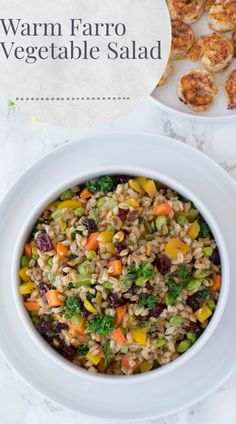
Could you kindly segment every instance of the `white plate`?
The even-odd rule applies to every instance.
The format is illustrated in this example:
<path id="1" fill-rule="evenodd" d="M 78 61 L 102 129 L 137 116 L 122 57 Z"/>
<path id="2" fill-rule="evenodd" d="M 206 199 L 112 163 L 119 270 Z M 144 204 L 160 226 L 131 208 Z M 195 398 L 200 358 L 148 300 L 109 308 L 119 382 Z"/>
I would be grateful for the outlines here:
<path id="1" fill-rule="evenodd" d="M 215 74 L 215 78 L 216 84 L 219 90 L 218 94 L 214 98 L 214 104 L 207 111 L 199 113 L 192 111 L 180 101 L 177 95 L 177 90 L 178 82 L 183 74 L 189 70 L 198 68 L 202 66 L 200 62 L 192 62 L 187 59 L 176 61 L 173 62 L 174 68 L 174 72 L 169 78 L 166 85 L 155 89 L 151 97 L 160 108 L 169 112 L 171 111 L 181 116 L 185 116 L 192 119 L 205 120 L 233 120 L 236 116 L 236 110 L 227 110 L 227 100 L 224 91 L 224 84 L 229 73 L 234 69 L 236 69 L 236 60 L 235 57 L 226 71 Z M 213 32 L 208 25 L 208 16 L 206 12 L 197 23 L 191 25 L 194 33 L 195 39 L 198 39 L 200 35 L 209 34 Z M 231 38 L 231 33 L 226 33 L 227 38 Z"/>
<path id="2" fill-rule="evenodd" d="M 40 351 L 34 341 L 30 339 L 19 318 L 14 303 L 10 280 L 11 256 L 17 236 L 28 213 L 44 195 L 45 191 L 53 190 L 59 182 L 94 168 L 113 167 L 142 167 L 165 174 L 180 183 L 184 183 L 188 190 L 194 192 L 211 211 L 215 211 L 215 219 L 225 239 L 229 253 L 231 276 L 236 275 L 235 253 L 236 249 L 236 229 L 235 225 L 236 207 L 236 187 L 233 181 L 217 164 L 201 153 L 181 143 L 156 135 L 126 133 L 101 135 L 75 143 L 69 143 L 47 155 L 27 170 L 11 188 L 3 201 L 0 211 L 0 262 L 0 344 L 5 357 L 21 376 L 39 391 L 53 400 L 75 410 L 98 417 L 126 420 L 134 419 L 139 420 L 160 417 L 177 411 L 198 401 L 216 389 L 236 368 L 235 308 L 236 284 L 231 284 L 227 305 L 221 321 L 214 334 L 200 352 L 188 362 L 169 374 L 153 378 L 149 382 L 144 381 L 140 384 L 129 384 L 121 382 L 115 385 L 101 381 L 93 381 L 80 378 L 52 361 L 49 357 Z"/>

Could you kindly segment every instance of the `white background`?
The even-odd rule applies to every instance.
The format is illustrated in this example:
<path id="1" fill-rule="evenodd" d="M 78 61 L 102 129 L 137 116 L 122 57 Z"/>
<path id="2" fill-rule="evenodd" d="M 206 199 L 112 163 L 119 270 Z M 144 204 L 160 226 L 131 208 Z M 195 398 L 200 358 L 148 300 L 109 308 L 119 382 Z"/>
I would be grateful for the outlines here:
<path id="1" fill-rule="evenodd" d="M 22 45 L 25 49 L 29 46 L 47 46 L 53 43 L 57 46 L 68 46 L 70 40 L 82 48 L 83 41 L 87 42 L 89 47 L 98 46 L 101 53 L 101 58 L 97 60 L 82 59 L 84 60 L 40 60 L 33 64 L 29 64 L 22 60 L 16 60 L 12 54 L 6 61 L 0 45 L 0 60 L 1 64 L 0 81 L 0 86 L 4 88 L 9 96 L 13 101 L 17 97 L 42 99 L 49 98 L 49 100 L 26 100 L 18 102 L 24 110 L 47 122 L 65 126 L 90 127 L 111 121 L 118 117 L 126 114 L 142 102 L 153 89 L 163 73 L 169 56 L 171 35 L 169 14 L 164 0 L 69 0 L 52 0 L 48 1 L 34 0 L 32 9 L 32 0 L 0 0 L 1 18 L 5 18 L 8 26 L 7 18 L 22 19 L 20 24 L 25 22 L 48 23 L 60 23 L 62 27 L 62 36 L 21 36 L 19 31 L 14 38 L 11 34 L 6 37 L 0 21 L 0 39 L 6 42 L 8 52 L 10 42 L 15 42 L 14 48 Z M 161 60 L 146 59 L 142 60 L 123 60 L 118 58 L 114 60 L 107 60 L 108 49 L 107 45 L 111 42 L 116 42 L 120 48 L 125 45 L 131 47 L 131 40 L 136 40 L 137 46 L 146 46 L 150 49 L 157 44 L 157 40 L 162 40 Z M 80 32 L 76 37 L 70 37 L 70 19 L 81 19 L 85 23 L 124 23 L 126 27 L 126 33 L 122 36 L 85 36 Z M 118 100 L 120 97 L 130 98 L 130 100 Z M 85 100 L 71 100 L 78 97 Z M 56 98 L 65 98 L 57 102 Z M 109 96 L 116 100 L 108 100 Z"/>
<path id="2" fill-rule="evenodd" d="M 229 123 L 209 124 L 198 123 L 180 119 L 159 111 L 148 99 L 144 104 L 127 117 L 106 127 L 99 128 L 95 131 L 89 130 L 65 129 L 34 122 L 28 117 L 18 112 L 8 115 L 7 108 L 4 109 L 2 103 L 0 110 L 0 142 L 1 146 L 0 165 L 0 195 L 3 196 L 11 183 L 29 165 L 43 154 L 50 151 L 63 143 L 78 140 L 83 136 L 99 132 L 125 130 L 146 131 L 164 134 L 200 149 L 218 162 L 236 179 L 236 145 L 235 140 L 236 122 Z M 53 403 L 37 393 L 23 381 L 0 355 L 0 424 L 95 424 L 104 424 L 104 420 L 95 420 L 64 408 Z M 203 402 L 174 416 L 154 421 L 157 424 L 223 424 L 236 424 L 236 374 L 221 389 Z M 116 150 L 120 146 L 114 146 L 114 155 Z M 8 284 L 8 282 L 1 282 L 1 284 Z M 114 420 L 111 424 L 118 424 Z M 149 420 L 144 424 L 150 424 Z M 191 390 L 191 387 L 185 389 Z"/>

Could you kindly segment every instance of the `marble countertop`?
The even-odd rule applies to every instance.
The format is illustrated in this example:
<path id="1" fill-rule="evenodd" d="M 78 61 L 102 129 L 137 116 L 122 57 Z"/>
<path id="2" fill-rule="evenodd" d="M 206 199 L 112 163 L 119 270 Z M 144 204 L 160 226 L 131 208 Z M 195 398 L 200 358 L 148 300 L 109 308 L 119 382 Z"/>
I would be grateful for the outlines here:
<path id="1" fill-rule="evenodd" d="M 0 142 L 1 146 L 0 165 L 0 196 L 2 197 L 10 185 L 25 169 L 29 165 L 42 155 L 62 144 L 68 142 L 78 140 L 82 137 L 105 131 L 144 131 L 153 132 L 165 135 L 189 144 L 207 154 L 222 166 L 236 179 L 236 145 L 235 140 L 236 122 L 205 124 L 181 119 L 160 111 L 148 100 L 128 116 L 108 125 L 92 130 L 69 129 L 54 127 L 40 123 L 36 123 L 18 111 L 8 114 L 7 108 L 0 111 Z M 51 424 L 103 424 L 104 420 L 93 419 L 56 405 L 36 392 L 22 380 L 8 364 L 0 354 L 0 424 L 43 424 L 47 422 Z M 224 386 L 209 398 L 191 408 L 173 416 L 151 422 L 157 424 L 223 424 L 236 424 L 236 375 L 234 375 Z M 118 424 L 114 420 L 112 424 Z M 144 424 L 150 424 L 149 420 Z"/>

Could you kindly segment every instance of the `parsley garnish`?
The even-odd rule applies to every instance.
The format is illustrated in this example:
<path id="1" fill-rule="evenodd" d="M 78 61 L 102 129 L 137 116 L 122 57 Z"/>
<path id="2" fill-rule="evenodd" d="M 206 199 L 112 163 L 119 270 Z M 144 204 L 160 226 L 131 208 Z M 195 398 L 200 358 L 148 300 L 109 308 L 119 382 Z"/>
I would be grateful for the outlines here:
<path id="1" fill-rule="evenodd" d="M 211 233 L 210 227 L 208 225 L 205 221 L 202 216 L 199 216 L 198 218 L 198 222 L 200 226 L 200 230 L 199 237 L 202 238 L 210 238 L 212 234 Z"/>
<path id="2" fill-rule="evenodd" d="M 169 275 L 168 279 L 167 281 L 170 288 L 169 292 L 172 298 L 175 300 L 178 298 L 182 290 L 187 284 L 190 278 L 191 274 L 191 272 L 183 265 L 181 265 L 176 271 Z"/>
<path id="3" fill-rule="evenodd" d="M 153 309 L 156 305 L 157 304 L 157 300 L 156 296 L 152 295 L 141 295 L 140 299 L 138 303 L 138 305 L 146 307 L 149 309 Z"/>
<path id="4" fill-rule="evenodd" d="M 201 290 L 197 292 L 203 299 L 206 299 L 209 294 L 209 291 L 207 287 L 206 287 Z"/>
<path id="5" fill-rule="evenodd" d="M 82 344 L 78 346 L 78 353 L 81 355 L 85 356 L 89 351 L 89 347 L 85 344 Z"/>
<path id="6" fill-rule="evenodd" d="M 110 346 L 110 342 L 111 341 L 107 340 L 104 345 L 103 347 L 103 351 L 105 355 L 104 362 L 105 362 L 105 366 L 109 365 L 109 364 L 111 361 L 113 357 L 113 353 L 111 348 Z"/>
<path id="7" fill-rule="evenodd" d="M 148 279 L 152 277 L 153 275 L 153 268 L 152 264 L 148 263 L 145 262 L 140 265 L 133 264 L 128 267 L 128 273 L 120 278 L 122 282 L 133 281 L 140 277 L 143 277 Z"/>
<path id="8" fill-rule="evenodd" d="M 106 193 L 110 192 L 111 191 L 116 187 L 117 183 L 117 181 L 115 177 L 109 176 L 102 176 L 100 177 L 99 177 L 86 183 L 86 186 L 90 192 L 95 193 L 99 192 Z"/>
<path id="9" fill-rule="evenodd" d="M 9 113 L 14 113 L 16 111 L 17 107 L 17 105 L 14 101 L 10 100 L 8 102 L 8 113 L 11 114 Z"/>
<path id="10" fill-rule="evenodd" d="M 86 329 L 88 333 L 92 333 L 91 332 L 95 333 L 99 335 L 105 335 L 111 333 L 113 329 L 114 325 L 114 316 L 106 315 L 97 315 L 87 321 L 87 325 Z"/>

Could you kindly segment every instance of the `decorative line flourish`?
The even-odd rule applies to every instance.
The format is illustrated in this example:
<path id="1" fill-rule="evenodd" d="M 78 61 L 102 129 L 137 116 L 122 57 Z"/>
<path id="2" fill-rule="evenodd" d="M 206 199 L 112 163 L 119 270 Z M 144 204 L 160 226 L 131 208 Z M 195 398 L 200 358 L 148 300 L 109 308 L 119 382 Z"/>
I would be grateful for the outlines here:
<path id="1" fill-rule="evenodd" d="M 34 102 L 34 101 L 38 102 L 42 102 L 57 101 L 55 102 L 63 101 L 61 102 L 68 101 L 107 101 L 105 100 L 112 101 L 119 101 L 123 100 L 127 101 L 130 100 L 130 97 L 121 97 L 123 96 L 117 97 L 106 97 L 100 96 L 102 97 L 17 97 L 16 96 L 15 101 L 25 101 Z"/>

